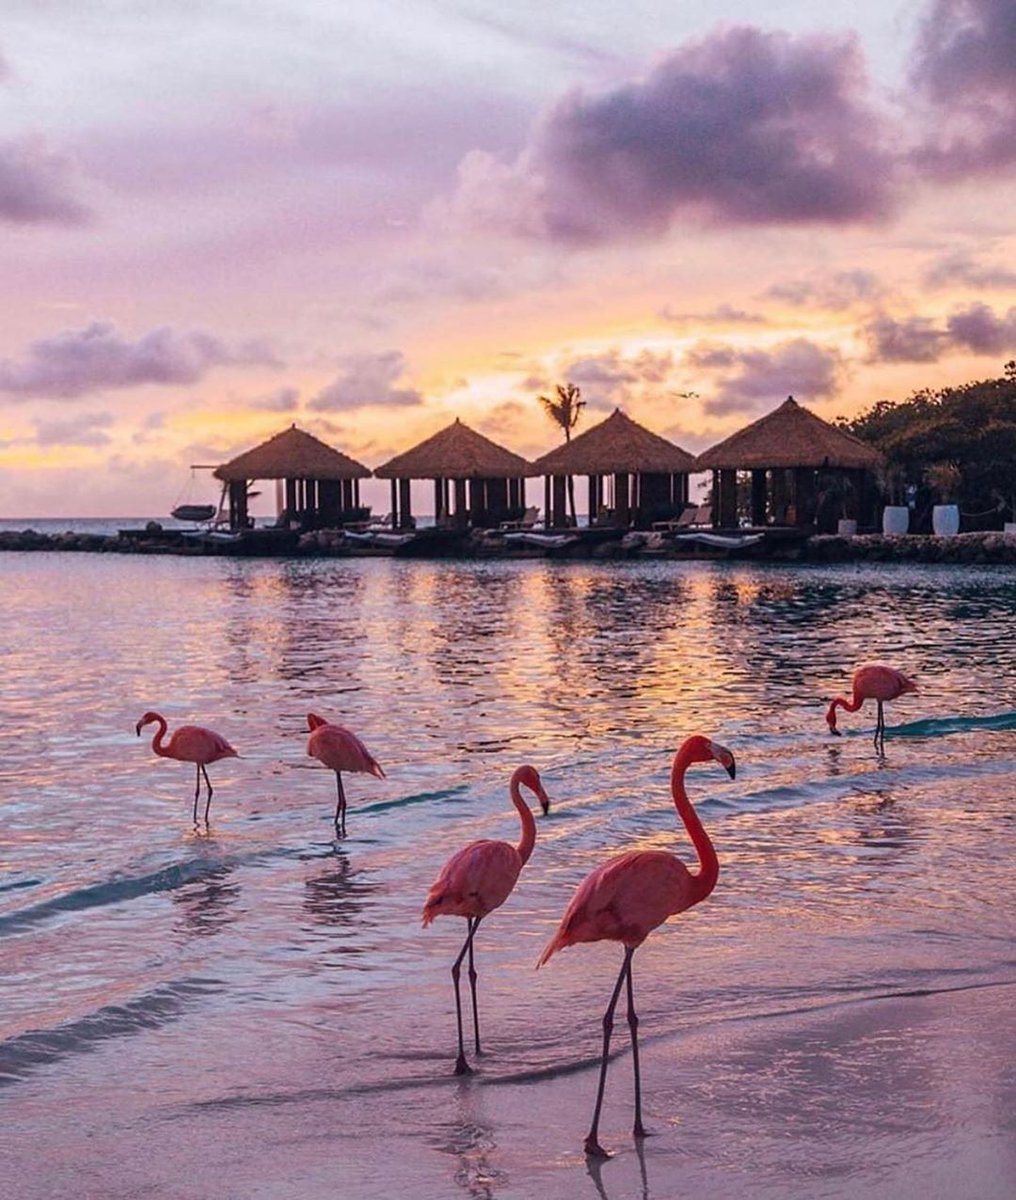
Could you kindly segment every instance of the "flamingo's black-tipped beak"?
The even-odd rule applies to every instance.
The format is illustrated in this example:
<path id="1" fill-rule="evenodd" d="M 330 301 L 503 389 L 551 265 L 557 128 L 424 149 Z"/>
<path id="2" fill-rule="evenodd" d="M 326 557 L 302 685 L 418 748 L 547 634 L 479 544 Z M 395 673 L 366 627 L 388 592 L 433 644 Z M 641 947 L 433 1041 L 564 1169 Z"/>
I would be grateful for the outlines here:
<path id="1" fill-rule="evenodd" d="M 830 734 L 837 736 L 842 736 L 841 731 L 834 726 L 830 725 L 829 730 Z"/>
<path id="2" fill-rule="evenodd" d="M 139 721 L 136 725 L 136 733 L 140 738 L 143 725 L 143 722 Z"/>
<path id="3" fill-rule="evenodd" d="M 732 756 L 728 762 L 723 763 L 725 769 L 732 781 L 736 776 L 736 763 Z"/>
<path id="4" fill-rule="evenodd" d="M 547 815 L 549 813 L 551 805 L 549 799 L 545 796 L 540 796 L 540 803 L 543 815 Z"/>

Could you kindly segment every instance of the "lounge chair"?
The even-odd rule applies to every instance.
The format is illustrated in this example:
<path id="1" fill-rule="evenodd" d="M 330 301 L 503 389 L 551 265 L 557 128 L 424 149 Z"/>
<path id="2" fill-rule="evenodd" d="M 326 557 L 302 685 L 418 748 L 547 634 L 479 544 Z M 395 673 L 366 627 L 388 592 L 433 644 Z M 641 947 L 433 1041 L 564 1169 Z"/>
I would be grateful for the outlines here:
<path id="1" fill-rule="evenodd" d="M 656 522 L 652 525 L 654 531 L 668 532 L 679 531 L 703 525 L 711 525 L 712 517 L 712 505 L 710 500 L 699 505 L 691 505 L 685 508 L 678 518 L 667 521 Z"/>
<path id="2" fill-rule="evenodd" d="M 539 507 L 531 506 L 526 508 L 522 517 L 513 521 L 504 521 L 499 524 L 499 531 L 504 532 L 510 531 L 514 532 L 531 530 L 539 521 Z"/>

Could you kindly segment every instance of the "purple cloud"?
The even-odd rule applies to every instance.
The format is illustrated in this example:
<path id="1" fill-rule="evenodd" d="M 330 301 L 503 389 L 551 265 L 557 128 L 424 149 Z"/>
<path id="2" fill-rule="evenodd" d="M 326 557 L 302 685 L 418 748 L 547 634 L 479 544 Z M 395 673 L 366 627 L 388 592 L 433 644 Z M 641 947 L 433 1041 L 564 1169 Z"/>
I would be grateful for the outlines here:
<path id="1" fill-rule="evenodd" d="M 0 142 L 0 221 L 19 224 L 48 223 L 74 226 L 86 223 L 89 218 L 89 210 L 74 196 L 74 172 L 68 160 L 51 150 L 39 138 Z"/>
<path id="2" fill-rule="evenodd" d="M 372 405 L 399 407 L 421 404 L 423 400 L 421 393 L 413 389 L 395 387 L 396 382 L 405 374 L 406 366 L 404 356 L 398 350 L 379 353 L 352 355 L 343 360 L 343 369 L 337 378 L 310 401 L 309 408 L 315 411 L 332 411 L 357 408 Z"/>
<path id="3" fill-rule="evenodd" d="M 1013 168 L 1016 163 L 1016 11 L 1011 0 L 933 0 L 922 25 L 912 61 L 911 80 L 919 96 L 928 101 L 935 113 L 935 131 L 914 155 L 918 166 L 936 178 L 949 178 Z"/>
<path id="4" fill-rule="evenodd" d="M 82 329 L 70 330 L 32 343 L 23 362 L 0 361 L 0 392 L 29 397 L 75 398 L 101 389 L 134 387 L 151 384 L 162 385 L 192 384 L 199 381 L 211 368 L 226 364 L 279 366 L 264 343 L 251 341 L 231 350 L 213 336 L 200 332 L 177 333 L 168 328 L 155 329 L 133 342 L 120 337 L 112 324 L 96 322 Z"/>
<path id="5" fill-rule="evenodd" d="M 832 395 L 838 391 L 843 365 L 839 352 L 803 339 L 794 339 L 769 350 L 745 350 L 707 345 L 692 349 L 687 356 L 688 364 L 703 369 L 735 372 L 719 380 L 714 395 L 703 402 L 703 409 L 710 415 L 759 411 L 772 406 L 776 397 L 792 394 L 808 398 Z"/>
<path id="6" fill-rule="evenodd" d="M 881 314 L 865 326 L 862 333 L 869 346 L 867 362 L 933 362 L 938 359 L 944 347 L 946 336 L 942 330 L 936 329 L 930 319 L 916 316 L 899 320 L 887 314 Z"/>
<path id="7" fill-rule="evenodd" d="M 842 311 L 858 303 L 869 302 L 883 296 L 885 288 L 874 273 L 864 270 L 835 272 L 832 276 L 787 281 L 770 287 L 765 293 L 768 297 L 799 307 L 817 308 L 830 311 Z"/>
<path id="8" fill-rule="evenodd" d="M 1004 317 L 997 317 L 989 306 L 978 303 L 952 314 L 947 321 L 947 329 L 950 340 L 954 346 L 968 349 L 979 354 L 1008 354 L 1016 350 L 1016 307 L 1010 308 Z"/>
<path id="9" fill-rule="evenodd" d="M 869 345 L 868 362 L 935 362 L 951 349 L 983 354 L 1007 354 L 1016 349 L 1016 308 L 1010 308 L 1004 316 L 997 316 L 987 304 L 975 303 L 950 315 L 943 328 L 935 326 L 931 319 L 915 316 L 900 321 L 884 313 L 864 327 L 862 333 Z"/>
<path id="10" fill-rule="evenodd" d="M 37 420 L 35 441 L 41 446 L 70 446 L 99 447 L 109 444 L 111 440 L 105 430 L 114 424 L 114 419 L 111 413 L 78 414 L 73 420 Z"/>
<path id="11" fill-rule="evenodd" d="M 931 287 L 941 287 L 959 284 L 980 289 L 1003 289 L 1016 288 L 1016 272 L 1007 267 L 983 264 L 965 251 L 956 251 L 941 258 L 925 272 L 924 283 Z"/>
<path id="12" fill-rule="evenodd" d="M 573 90 L 550 109 L 535 130 L 529 146 L 512 166 L 474 153 L 460 166 L 460 188 L 452 210 L 474 221 L 565 242 L 590 243 L 632 235 L 663 234 L 680 212 L 738 224 L 843 224 L 884 218 L 892 207 L 893 171 L 880 122 L 864 101 L 865 77 L 855 38 L 802 37 L 738 27 L 721 30 L 669 53 L 643 78 L 596 96 Z"/>
<path id="13" fill-rule="evenodd" d="M 288 413 L 296 410 L 299 402 L 299 390 L 292 387 L 283 387 L 267 395 L 245 402 L 244 406 L 248 408 L 274 412 Z"/>
<path id="14" fill-rule="evenodd" d="M 705 324 L 738 325 L 763 325 L 768 323 L 765 316 L 740 309 L 723 302 L 710 311 L 695 313 L 674 311 L 668 304 L 656 313 L 663 320 L 683 327 L 688 325 Z"/>

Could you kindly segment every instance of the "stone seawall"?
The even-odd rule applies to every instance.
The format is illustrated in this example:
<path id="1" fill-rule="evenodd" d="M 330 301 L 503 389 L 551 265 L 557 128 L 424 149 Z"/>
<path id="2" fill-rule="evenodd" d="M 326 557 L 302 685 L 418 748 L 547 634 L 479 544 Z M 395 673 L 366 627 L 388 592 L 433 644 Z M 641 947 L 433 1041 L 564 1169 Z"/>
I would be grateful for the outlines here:
<path id="1" fill-rule="evenodd" d="M 325 530 L 286 538 L 260 538 L 251 542 L 202 540 L 173 531 L 135 531 L 117 536 L 69 532 L 49 535 L 30 530 L 0 532 L 0 551 L 49 551 L 187 556 L 222 555 L 277 557 L 356 557 L 395 554 L 415 557 L 608 559 L 740 560 L 812 563 L 859 562 L 898 562 L 956 564 L 1016 564 L 1016 536 L 995 532 L 962 533 L 951 537 L 861 535 L 849 537 L 822 535 L 790 540 L 766 540 L 750 546 L 707 546 L 671 538 L 661 533 L 598 531 L 596 538 L 580 536 L 549 538 L 544 546 L 534 539 L 523 544 L 476 532 L 452 540 L 422 537 L 409 539 L 405 544 L 369 544 L 344 537 L 340 531 Z"/>

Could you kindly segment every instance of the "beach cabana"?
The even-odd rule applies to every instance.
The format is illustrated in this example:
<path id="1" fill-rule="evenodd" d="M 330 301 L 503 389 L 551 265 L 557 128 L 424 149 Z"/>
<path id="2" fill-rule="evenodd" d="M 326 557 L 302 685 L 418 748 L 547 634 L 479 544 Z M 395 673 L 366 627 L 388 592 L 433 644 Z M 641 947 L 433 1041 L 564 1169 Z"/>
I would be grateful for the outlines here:
<path id="1" fill-rule="evenodd" d="M 545 495 L 549 526 L 567 526 L 566 493 L 568 476 L 588 476 L 588 508 L 590 524 L 607 521 L 612 525 L 648 527 L 650 523 L 678 515 L 688 503 L 688 476 L 695 467 L 695 458 L 680 447 L 640 425 L 618 409 L 608 418 L 533 462 L 535 471 L 545 476 Z"/>
<path id="2" fill-rule="evenodd" d="M 367 516 L 360 504 L 359 480 L 372 475 L 367 468 L 294 425 L 215 469 L 214 476 L 223 482 L 228 493 L 230 529 L 247 529 L 252 523 L 248 514 L 248 499 L 251 482 L 258 480 L 279 480 L 279 520 L 307 529 L 334 527 Z"/>
<path id="3" fill-rule="evenodd" d="M 873 447 L 815 415 L 790 397 L 773 411 L 700 454 L 695 469 L 713 472 L 713 526 L 732 529 L 738 525 L 737 472 L 750 472 L 750 518 L 752 526 L 773 525 L 836 527 L 837 517 L 854 518 L 864 525 L 873 523 L 875 491 L 872 475 L 883 465 L 882 455 Z"/>
<path id="4" fill-rule="evenodd" d="M 412 480 L 433 480 L 435 523 L 439 526 L 490 528 L 507 519 L 521 516 L 525 508 L 525 479 L 535 473 L 528 461 L 500 446 L 458 420 L 374 470 L 374 476 L 391 480 L 392 528 L 413 528 L 410 487 Z"/>

